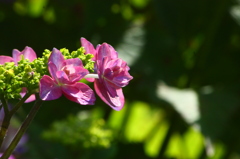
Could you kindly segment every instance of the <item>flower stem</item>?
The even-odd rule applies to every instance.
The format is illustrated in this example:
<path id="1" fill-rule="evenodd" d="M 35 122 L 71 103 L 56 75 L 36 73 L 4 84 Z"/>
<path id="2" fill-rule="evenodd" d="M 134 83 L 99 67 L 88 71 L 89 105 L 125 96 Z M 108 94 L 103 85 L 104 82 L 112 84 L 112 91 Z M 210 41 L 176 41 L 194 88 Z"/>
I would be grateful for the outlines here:
<path id="1" fill-rule="evenodd" d="M 18 143 L 25 132 L 34 118 L 40 107 L 43 101 L 40 99 L 38 94 L 36 94 L 36 97 L 37 99 L 29 114 L 28 115 L 19 129 L 12 141 L 6 150 L 3 154 L 1 158 L 2 159 L 9 159 L 7 158 L 11 155 Z"/>
<path id="2" fill-rule="evenodd" d="M 10 121 L 14 113 L 21 107 L 24 102 L 31 94 L 29 93 L 27 93 L 16 105 L 10 112 L 8 108 L 8 104 L 7 102 L 3 96 L 1 96 L 2 107 L 4 108 L 4 116 L 3 121 L 1 126 L 0 135 L 0 147 L 1 147 L 7 132 L 8 128 L 10 124 Z"/>
<path id="3" fill-rule="evenodd" d="M 5 99 L 3 95 L 0 96 L 0 97 L 3 109 L 4 109 L 4 116 L 1 127 L 0 134 L 0 147 L 1 147 L 6 134 L 8 128 L 10 123 L 11 115 L 9 113 L 8 105 L 6 100 Z"/>
<path id="4" fill-rule="evenodd" d="M 32 93 L 29 93 L 25 94 L 23 98 L 16 104 L 12 110 L 10 110 L 10 114 L 12 115 L 16 113 L 16 112 L 22 105 L 22 103 L 23 105 L 25 101 L 29 98 Z"/>
<path id="5" fill-rule="evenodd" d="M 97 78 L 98 79 L 99 78 L 98 74 L 88 74 L 83 78 Z"/>

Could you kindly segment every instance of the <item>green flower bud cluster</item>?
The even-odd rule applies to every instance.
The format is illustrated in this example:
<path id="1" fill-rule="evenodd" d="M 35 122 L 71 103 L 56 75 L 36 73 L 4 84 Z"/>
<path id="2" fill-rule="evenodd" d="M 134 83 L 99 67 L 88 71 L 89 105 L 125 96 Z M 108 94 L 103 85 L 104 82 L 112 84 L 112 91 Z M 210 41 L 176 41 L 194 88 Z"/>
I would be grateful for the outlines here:
<path id="1" fill-rule="evenodd" d="M 107 127 L 105 122 L 104 119 L 100 118 L 93 117 L 93 115 L 87 112 L 83 111 L 84 112 L 80 112 L 77 116 L 70 116 L 66 119 L 62 121 L 60 121 L 54 122 L 50 130 L 45 131 L 43 134 L 43 138 L 53 141 L 57 142 L 61 142 L 61 143 L 71 147 L 79 149 L 79 147 L 86 148 L 86 149 L 91 148 L 108 148 L 110 147 L 113 140 L 113 131 Z"/>
<path id="2" fill-rule="evenodd" d="M 43 53 L 43 56 L 38 58 L 31 62 L 27 59 L 22 58 L 18 63 L 17 65 L 13 62 L 7 62 L 3 65 L 0 65 L 0 94 L 4 96 L 5 99 L 19 99 L 21 98 L 20 93 L 24 87 L 27 88 L 28 92 L 33 93 L 37 93 L 39 88 L 39 82 L 43 75 L 49 75 L 47 63 L 51 53 L 52 52 L 46 49 Z M 88 54 L 86 55 L 84 54 L 85 50 L 81 48 L 76 51 L 72 51 L 71 55 L 67 49 L 61 49 L 61 51 L 66 59 L 75 58 L 80 58 L 83 62 L 84 67 L 90 71 L 93 71 L 94 66 L 94 62 L 91 59 L 93 55 Z"/>

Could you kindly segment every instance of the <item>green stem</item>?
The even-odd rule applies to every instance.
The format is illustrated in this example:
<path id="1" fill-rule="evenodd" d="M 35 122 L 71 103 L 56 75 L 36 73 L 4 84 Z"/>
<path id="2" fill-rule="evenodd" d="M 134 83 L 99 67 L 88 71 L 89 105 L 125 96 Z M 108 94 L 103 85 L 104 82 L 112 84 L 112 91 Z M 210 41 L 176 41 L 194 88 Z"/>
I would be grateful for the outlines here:
<path id="1" fill-rule="evenodd" d="M 1 127 L 0 134 L 0 147 L 1 147 L 5 136 L 10 123 L 11 115 L 9 113 L 8 105 L 6 100 L 5 99 L 3 95 L 0 96 L 0 97 L 2 104 L 2 106 L 4 110 L 4 116 Z"/>
<path id="2" fill-rule="evenodd" d="M 12 110 L 10 110 L 10 114 L 12 115 L 16 113 L 16 112 L 24 103 L 30 96 L 32 93 L 26 93 L 24 97 L 16 104 Z"/>
<path id="3" fill-rule="evenodd" d="M 8 104 L 6 100 L 2 94 L 0 97 L 2 103 L 2 107 L 3 105 L 5 115 L 7 115 L 9 113 Z"/>
<path id="4" fill-rule="evenodd" d="M 12 141 L 6 150 L 3 154 L 1 158 L 2 159 L 8 159 L 8 158 L 12 153 L 20 140 L 23 135 L 34 118 L 40 107 L 43 101 L 42 100 L 38 98 L 35 103 L 29 114 L 26 118 L 16 134 Z M 37 97 L 38 97 L 37 93 L 36 96 Z"/>
<path id="5" fill-rule="evenodd" d="M 15 106 L 11 111 L 9 111 L 7 102 L 3 96 L 1 96 L 1 99 L 2 105 L 4 109 L 4 118 L 1 126 L 0 135 L 0 147 L 1 147 L 7 132 L 8 128 L 10 124 L 10 121 L 13 115 L 22 105 L 25 101 L 31 94 L 29 93 L 27 93 Z"/>

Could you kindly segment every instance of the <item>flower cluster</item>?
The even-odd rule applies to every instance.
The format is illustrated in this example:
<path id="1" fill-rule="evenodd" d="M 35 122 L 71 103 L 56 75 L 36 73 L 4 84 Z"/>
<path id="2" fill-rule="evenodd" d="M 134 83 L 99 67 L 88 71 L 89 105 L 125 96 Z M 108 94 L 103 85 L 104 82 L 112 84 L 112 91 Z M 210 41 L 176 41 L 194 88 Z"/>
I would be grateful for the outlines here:
<path id="1" fill-rule="evenodd" d="M 79 81 L 84 78 L 90 82 L 94 82 L 94 87 L 97 95 L 107 104 L 115 110 L 121 110 L 124 104 L 124 96 L 122 91 L 122 87 L 125 87 L 133 77 L 129 73 L 129 68 L 126 62 L 119 58 L 118 59 L 118 54 L 112 46 L 106 43 L 99 45 L 95 48 L 89 41 L 84 38 L 81 38 L 82 47 L 76 51 L 70 52 L 66 49 L 61 49 L 59 50 L 55 48 L 51 51 L 45 50 L 42 58 L 37 58 L 36 54 L 32 48 L 27 47 L 21 52 L 15 49 L 12 51 L 12 57 L 8 56 L 0 56 L 0 95 L 7 99 L 20 99 L 27 93 L 31 95 L 25 102 L 30 102 L 35 100 L 35 93 L 39 93 L 40 98 L 43 100 L 53 100 L 58 98 L 63 95 L 68 99 L 82 105 L 93 105 L 96 99 L 93 90 L 86 84 Z"/>
<path id="2" fill-rule="evenodd" d="M 81 38 L 81 42 L 83 47 L 86 49 L 86 53 L 89 53 L 94 55 L 93 60 L 95 61 L 95 65 L 94 69 L 96 74 L 98 74 L 98 78 L 96 79 L 89 79 L 89 81 L 94 82 L 95 91 L 102 100 L 111 107 L 116 110 L 120 110 L 123 108 L 124 102 L 124 96 L 122 91 L 122 87 L 126 86 L 133 77 L 128 72 L 130 68 L 128 67 L 126 62 L 119 58 L 118 59 L 118 54 L 112 46 L 106 43 L 97 46 L 96 49 L 93 46 L 89 41 L 84 38 Z"/>

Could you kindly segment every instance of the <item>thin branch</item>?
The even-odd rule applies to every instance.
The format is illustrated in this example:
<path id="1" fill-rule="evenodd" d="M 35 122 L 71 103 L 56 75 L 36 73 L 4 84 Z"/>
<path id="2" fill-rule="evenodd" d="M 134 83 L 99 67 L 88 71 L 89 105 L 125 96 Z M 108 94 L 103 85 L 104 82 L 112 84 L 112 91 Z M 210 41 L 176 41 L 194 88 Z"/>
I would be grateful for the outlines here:
<path id="1" fill-rule="evenodd" d="M 2 159 L 8 159 L 8 158 L 12 153 L 16 147 L 21 138 L 27 129 L 34 118 L 40 107 L 43 101 L 40 99 L 39 98 L 37 94 L 36 93 L 36 97 L 38 98 L 36 101 L 29 114 L 26 118 L 16 134 L 12 141 L 6 150 L 3 154 L 1 158 Z"/>

